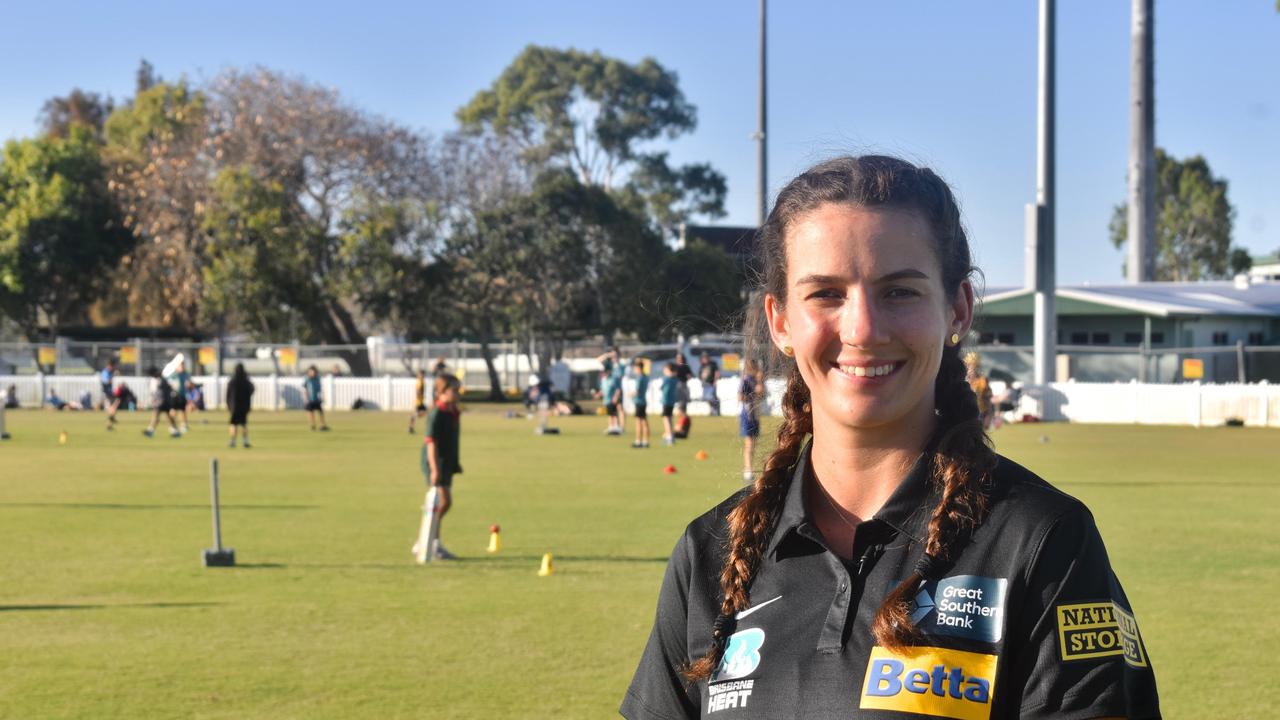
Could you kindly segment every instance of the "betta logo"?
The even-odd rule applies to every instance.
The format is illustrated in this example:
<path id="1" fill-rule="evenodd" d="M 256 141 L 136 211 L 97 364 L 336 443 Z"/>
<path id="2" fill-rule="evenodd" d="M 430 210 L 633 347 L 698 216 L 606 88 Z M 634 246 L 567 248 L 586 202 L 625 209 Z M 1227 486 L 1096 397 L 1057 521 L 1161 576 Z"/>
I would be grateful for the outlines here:
<path id="1" fill-rule="evenodd" d="M 878 709 L 970 720 L 989 720 L 996 673 L 997 656 L 933 647 L 910 647 L 899 654 L 877 645 L 870 655 L 860 703 L 861 709 Z"/>

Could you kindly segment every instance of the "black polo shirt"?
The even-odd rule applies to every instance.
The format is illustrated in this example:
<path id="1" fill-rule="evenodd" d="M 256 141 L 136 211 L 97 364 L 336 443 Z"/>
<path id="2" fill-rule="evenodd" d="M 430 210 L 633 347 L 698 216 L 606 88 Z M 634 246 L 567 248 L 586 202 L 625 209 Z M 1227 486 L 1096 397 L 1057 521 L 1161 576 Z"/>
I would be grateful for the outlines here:
<path id="1" fill-rule="evenodd" d="M 1160 717 L 1154 675 L 1132 609 L 1112 570 L 1092 516 L 1084 505 L 1005 457 L 994 470 L 989 516 L 956 558 L 923 583 L 913 605 L 913 618 L 923 637 L 907 652 L 895 653 L 877 645 L 870 626 L 883 598 L 911 573 L 920 557 L 930 515 L 938 500 L 928 457 L 923 454 L 881 510 L 857 529 L 853 563 L 847 564 L 829 551 L 804 504 L 803 486 L 808 476 L 807 448 L 797 466 L 777 525 L 750 590 L 751 606 L 737 615 L 721 664 L 709 683 L 684 684 L 678 668 L 708 651 L 721 597 L 719 579 L 728 535 L 726 517 L 746 491 L 736 494 L 691 523 L 672 553 L 660 594 L 654 627 L 620 711 L 631 720 L 690 718 L 874 718 L 945 717 L 972 720 L 1011 718 Z"/>

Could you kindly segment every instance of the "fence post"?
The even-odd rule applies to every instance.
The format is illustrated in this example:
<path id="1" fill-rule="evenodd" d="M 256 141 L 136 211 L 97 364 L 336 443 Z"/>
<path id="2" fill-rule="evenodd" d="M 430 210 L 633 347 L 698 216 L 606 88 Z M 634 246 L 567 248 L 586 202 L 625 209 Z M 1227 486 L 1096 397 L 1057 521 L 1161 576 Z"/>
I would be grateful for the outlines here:
<path id="1" fill-rule="evenodd" d="M 279 377 L 277 374 L 273 373 L 269 376 L 270 378 L 272 401 L 272 410 L 277 412 L 280 408 L 280 400 Z"/>
<path id="2" fill-rule="evenodd" d="M 327 409 L 331 411 L 336 408 L 334 391 L 335 381 L 334 374 L 331 372 L 325 375 L 324 380 L 325 387 L 324 390 L 325 403 L 327 404 Z"/>
<path id="3" fill-rule="evenodd" d="M 1247 382 L 1247 375 L 1245 365 L 1245 353 L 1243 340 L 1237 340 L 1236 346 L 1237 362 L 1237 374 L 1239 383 L 1244 384 Z"/>
<path id="4" fill-rule="evenodd" d="M 1193 426 L 1199 429 L 1202 425 L 1202 395 L 1201 384 L 1198 380 L 1193 383 L 1195 403 L 1193 418 Z"/>
<path id="5" fill-rule="evenodd" d="M 37 388 L 36 408 L 43 408 L 47 392 L 45 382 L 45 374 L 41 371 L 36 372 Z"/>
<path id="6" fill-rule="evenodd" d="M 387 411 L 392 410 L 392 379 L 389 374 L 385 374 L 383 380 L 383 396 L 384 402 L 382 408 Z"/>
<path id="7" fill-rule="evenodd" d="M 1268 381 L 1264 379 L 1259 382 L 1259 388 L 1261 395 L 1261 400 L 1260 404 L 1262 415 L 1262 427 L 1270 427 L 1270 390 Z"/>

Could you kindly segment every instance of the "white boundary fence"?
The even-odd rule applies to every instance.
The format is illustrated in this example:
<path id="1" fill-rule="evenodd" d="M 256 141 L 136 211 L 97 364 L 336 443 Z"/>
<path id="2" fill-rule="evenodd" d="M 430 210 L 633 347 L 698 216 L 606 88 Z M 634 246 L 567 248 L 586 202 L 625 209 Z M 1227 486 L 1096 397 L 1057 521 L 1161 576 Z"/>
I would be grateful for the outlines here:
<path id="1" fill-rule="evenodd" d="M 1264 382 L 1255 384 L 1204 384 L 1078 383 L 1071 382 L 1024 387 L 1018 413 L 1035 413 L 1044 401 L 1044 420 L 1089 423 L 1218 426 L 1236 418 L 1248 426 L 1280 427 L 1280 386 Z M 321 376 L 325 409 L 349 409 L 359 399 L 365 408 L 375 410 L 409 411 L 413 408 L 415 379 L 387 376 L 372 378 L 343 377 Z M 94 376 L 0 375 L 0 390 L 15 384 L 20 405 L 31 408 L 40 407 L 52 387 L 63 401 L 76 401 L 87 391 L 94 404 L 101 400 L 101 390 Z M 254 409 L 267 410 L 302 409 L 303 403 L 302 376 L 270 376 L 255 376 Z M 221 409 L 228 377 L 197 376 L 192 378 L 203 386 L 207 409 Z M 716 386 L 723 415 L 736 415 L 740 410 L 737 398 L 738 377 L 721 379 Z M 781 379 L 769 379 L 761 414 L 781 415 L 780 401 L 786 383 Z M 148 377 L 116 376 L 116 384 L 127 383 L 144 409 L 149 404 Z M 711 405 L 702 400 L 702 384 L 696 379 L 689 381 L 690 415 L 707 415 Z M 651 378 L 648 393 L 648 409 L 651 414 L 660 414 L 661 377 Z M 635 381 L 629 377 L 624 380 L 625 407 L 632 412 Z"/>

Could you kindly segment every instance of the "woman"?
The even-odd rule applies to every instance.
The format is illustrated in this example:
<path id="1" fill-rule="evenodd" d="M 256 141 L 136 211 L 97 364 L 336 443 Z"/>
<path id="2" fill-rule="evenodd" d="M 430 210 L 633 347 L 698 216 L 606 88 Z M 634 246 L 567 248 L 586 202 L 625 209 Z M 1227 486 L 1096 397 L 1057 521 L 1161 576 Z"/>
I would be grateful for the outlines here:
<path id="1" fill-rule="evenodd" d="M 740 404 L 739 425 L 739 433 L 744 445 L 743 456 L 744 467 L 743 474 L 743 483 L 751 483 L 754 479 L 754 459 L 755 445 L 760 433 L 760 422 L 759 415 L 761 394 L 764 390 L 763 377 L 758 364 L 753 358 L 747 358 L 744 363 L 738 393 L 738 400 Z"/>
<path id="2" fill-rule="evenodd" d="M 893 158 L 870 156 L 832 160 L 810 169 L 783 188 L 760 236 L 766 341 L 783 354 L 787 380 L 777 446 L 754 483 L 690 524 L 669 561 L 652 633 L 621 709 L 628 718 L 925 717 L 1159 717 L 1155 683 L 1133 612 L 1111 568 L 1093 519 L 1084 506 L 990 449 L 958 349 L 973 320 L 970 250 L 950 188 L 932 172 Z"/>
<path id="3" fill-rule="evenodd" d="M 254 386 L 248 376 L 242 363 L 237 363 L 234 369 L 232 378 L 228 383 L 226 393 L 226 403 L 230 412 L 229 427 L 229 447 L 235 448 L 238 429 L 244 449 L 250 448 L 247 426 L 247 417 L 251 409 L 251 401 L 254 390 Z"/>

